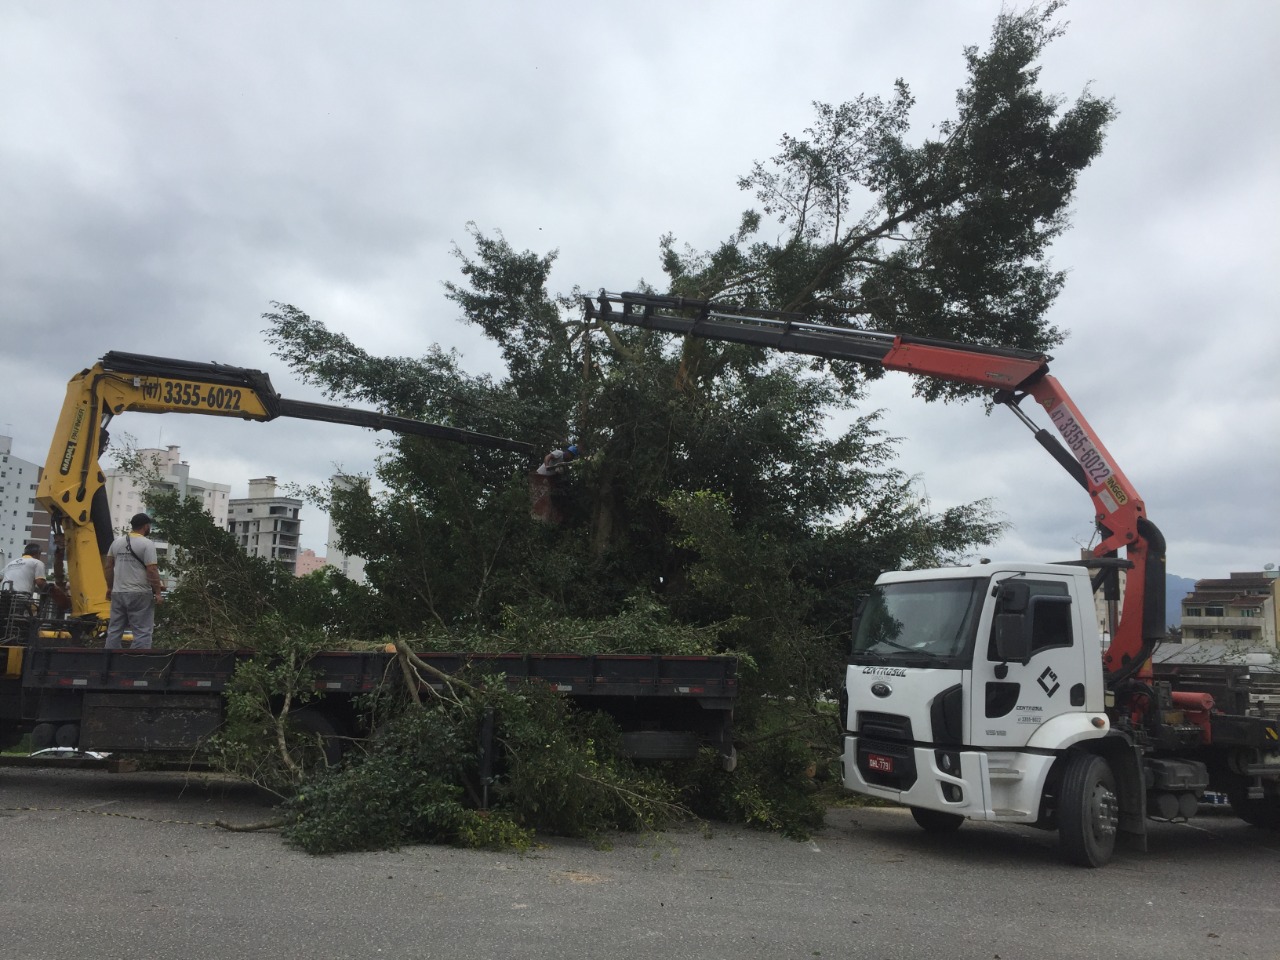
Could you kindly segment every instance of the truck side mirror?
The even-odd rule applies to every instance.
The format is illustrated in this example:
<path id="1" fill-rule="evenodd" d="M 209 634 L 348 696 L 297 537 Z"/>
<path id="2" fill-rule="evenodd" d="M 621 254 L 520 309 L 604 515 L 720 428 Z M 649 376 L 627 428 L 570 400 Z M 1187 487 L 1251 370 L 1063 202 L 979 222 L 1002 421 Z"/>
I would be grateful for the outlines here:
<path id="1" fill-rule="evenodd" d="M 1000 613 L 995 616 L 993 625 L 995 636 L 996 653 L 999 659 L 1008 662 L 1015 662 L 1025 665 L 1030 661 L 1030 635 L 1028 627 L 1028 619 L 1022 612 L 1017 613 Z"/>
<path id="2" fill-rule="evenodd" d="M 1004 614 L 1023 614 L 1028 608 L 1030 597 L 1030 589 L 1025 581 L 1009 579 L 1001 583 L 998 588 L 999 611 Z"/>

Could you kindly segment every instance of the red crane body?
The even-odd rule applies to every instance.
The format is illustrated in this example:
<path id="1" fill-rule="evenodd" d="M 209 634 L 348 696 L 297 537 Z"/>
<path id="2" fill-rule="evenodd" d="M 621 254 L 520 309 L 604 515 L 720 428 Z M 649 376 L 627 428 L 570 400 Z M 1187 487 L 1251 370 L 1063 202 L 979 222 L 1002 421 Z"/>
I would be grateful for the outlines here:
<path id="1" fill-rule="evenodd" d="M 591 319 L 811 355 L 830 360 L 846 360 L 993 390 L 993 400 L 1010 408 L 1035 434 L 1037 440 L 1089 492 L 1101 538 L 1092 553 L 1105 573 L 1119 567 L 1127 570 L 1120 617 L 1103 661 L 1109 683 L 1149 674 L 1151 649 L 1164 637 L 1164 538 L 1147 517 L 1142 499 L 1060 382 L 1048 373 L 1049 356 L 1031 351 L 968 344 L 809 323 L 796 314 L 744 309 L 697 300 L 632 293 L 612 294 L 602 291 L 596 299 L 584 298 L 586 315 Z M 1028 396 L 1045 411 L 1061 439 L 1038 427 L 1019 405 Z M 1125 560 L 1115 559 L 1123 548 Z"/>

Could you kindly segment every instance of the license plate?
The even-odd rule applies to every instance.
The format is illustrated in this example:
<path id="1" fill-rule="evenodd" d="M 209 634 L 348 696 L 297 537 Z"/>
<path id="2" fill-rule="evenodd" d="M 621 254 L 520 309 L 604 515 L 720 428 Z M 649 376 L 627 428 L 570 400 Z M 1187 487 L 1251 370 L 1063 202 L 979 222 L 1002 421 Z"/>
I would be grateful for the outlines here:
<path id="1" fill-rule="evenodd" d="M 867 763 L 869 770 L 885 773 L 892 773 L 894 762 L 892 757 L 875 754 L 867 754 Z"/>

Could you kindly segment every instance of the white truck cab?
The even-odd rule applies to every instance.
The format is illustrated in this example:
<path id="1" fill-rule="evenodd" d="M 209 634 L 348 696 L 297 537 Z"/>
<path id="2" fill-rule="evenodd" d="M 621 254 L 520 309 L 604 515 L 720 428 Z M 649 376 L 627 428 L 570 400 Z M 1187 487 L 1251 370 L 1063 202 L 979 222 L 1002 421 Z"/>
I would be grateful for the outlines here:
<path id="1" fill-rule="evenodd" d="M 847 669 L 843 777 L 848 789 L 909 805 L 921 826 L 934 831 L 955 829 L 966 819 L 1034 823 L 1045 820 L 1046 785 L 1055 761 L 1076 744 L 1108 734 L 1099 636 L 1093 613 L 1092 585 L 1085 568 L 1050 564 L 994 563 L 979 566 L 882 574 L 860 612 Z M 1115 810 L 1103 813 L 1113 835 Z"/>

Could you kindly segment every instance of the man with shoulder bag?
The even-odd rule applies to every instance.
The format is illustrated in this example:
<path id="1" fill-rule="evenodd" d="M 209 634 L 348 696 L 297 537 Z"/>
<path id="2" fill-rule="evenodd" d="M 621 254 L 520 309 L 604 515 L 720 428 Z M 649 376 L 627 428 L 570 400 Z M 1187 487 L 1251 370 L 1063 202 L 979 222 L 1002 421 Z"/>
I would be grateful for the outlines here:
<path id="1" fill-rule="evenodd" d="M 111 543 L 104 565 L 108 596 L 111 602 L 110 617 L 105 645 L 107 649 L 121 649 L 125 629 L 132 631 L 131 649 L 148 649 L 152 646 L 155 606 L 162 601 L 162 582 L 159 574 L 156 545 L 148 538 L 151 528 L 151 518 L 142 512 L 131 518 L 131 531 Z"/>

